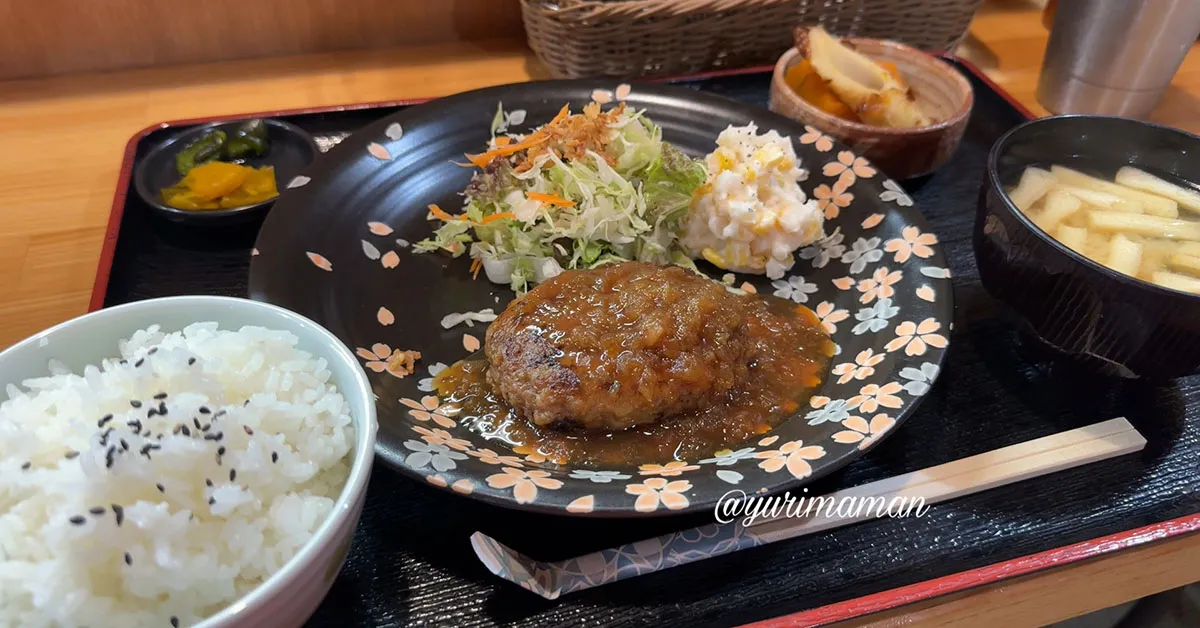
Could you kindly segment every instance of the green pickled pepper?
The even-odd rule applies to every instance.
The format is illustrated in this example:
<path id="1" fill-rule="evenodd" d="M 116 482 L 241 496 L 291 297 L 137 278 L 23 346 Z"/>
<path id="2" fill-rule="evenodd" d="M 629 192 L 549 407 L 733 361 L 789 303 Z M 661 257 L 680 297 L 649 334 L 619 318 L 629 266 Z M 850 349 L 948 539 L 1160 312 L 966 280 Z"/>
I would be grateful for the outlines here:
<path id="1" fill-rule="evenodd" d="M 214 130 L 205 134 L 187 146 L 175 156 L 176 171 L 182 176 L 186 175 L 191 169 L 198 165 L 218 158 L 226 141 L 226 133 L 220 130 Z"/>
<path id="2" fill-rule="evenodd" d="M 222 152 L 223 159 L 230 160 L 244 158 L 249 156 L 260 157 L 265 154 L 269 146 L 267 126 L 262 119 L 252 119 L 241 124 L 235 132 L 233 137 L 224 146 Z"/>

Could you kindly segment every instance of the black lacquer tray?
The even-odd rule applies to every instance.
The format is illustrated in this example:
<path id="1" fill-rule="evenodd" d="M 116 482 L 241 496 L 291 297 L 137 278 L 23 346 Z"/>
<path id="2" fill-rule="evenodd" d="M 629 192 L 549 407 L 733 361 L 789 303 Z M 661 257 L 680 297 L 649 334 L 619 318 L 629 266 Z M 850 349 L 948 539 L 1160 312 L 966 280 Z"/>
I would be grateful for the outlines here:
<path id="1" fill-rule="evenodd" d="M 479 530 L 524 554 L 543 560 L 561 559 L 706 523 L 710 514 L 632 521 L 570 519 L 511 511 L 449 495 L 377 465 L 361 524 L 344 570 L 309 625 L 314 627 L 385 626 L 726 626 L 779 618 L 773 624 L 799 626 L 827 623 L 1200 529 L 1200 376 L 1161 385 L 1095 378 L 1047 360 L 980 285 L 971 249 L 971 232 L 988 149 L 1003 132 L 1027 118 L 1027 113 L 967 64 L 950 58 L 973 83 L 976 104 L 962 146 L 950 162 L 933 175 L 904 184 L 940 238 L 952 271 L 956 310 L 950 351 L 937 384 L 898 433 L 844 470 L 809 487 L 818 494 L 930 466 L 1118 416 L 1126 416 L 1150 442 L 1144 452 L 1000 488 L 933 507 L 924 518 L 878 520 L 750 550 L 586 591 L 550 603 L 489 574 L 471 550 L 468 535 Z M 250 254 L 260 223 L 218 228 L 173 224 L 158 217 L 133 194 L 129 176 L 138 159 L 156 144 L 205 119 L 158 124 L 133 137 L 127 149 L 91 305 L 92 309 L 148 298 L 183 294 L 246 295 Z M 255 113 L 291 122 L 311 132 L 324 146 L 410 103 L 391 102 L 308 111 Z M 680 84 L 766 106 L 770 71 L 754 70 L 675 80 Z"/>

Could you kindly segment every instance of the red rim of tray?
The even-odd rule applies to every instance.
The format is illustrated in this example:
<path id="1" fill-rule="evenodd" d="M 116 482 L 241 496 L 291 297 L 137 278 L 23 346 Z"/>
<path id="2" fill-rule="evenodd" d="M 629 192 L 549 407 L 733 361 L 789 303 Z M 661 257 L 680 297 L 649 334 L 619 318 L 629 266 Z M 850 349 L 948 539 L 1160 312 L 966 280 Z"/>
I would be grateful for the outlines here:
<path id="1" fill-rule="evenodd" d="M 1200 531 L 1200 513 L 1191 515 L 981 567 L 816 608 L 749 624 L 744 628 L 803 628 L 823 625 L 871 614 L 1064 565 L 1161 540 Z M 208 122 L 219 118 L 210 117 L 168 121 L 148 126 L 131 137 L 125 148 L 116 191 L 105 235 L 88 311 L 99 310 L 103 305 L 138 144 L 148 134 L 162 129 Z M 220 116 L 224 120 L 260 117 L 274 117 L 413 105 L 425 102 L 433 98 L 370 102 L 328 107 L 303 108 Z M 942 56 L 962 66 L 1027 118 L 1035 118 L 1034 114 L 968 61 L 949 55 Z M 652 79 L 657 82 L 675 80 L 695 80 L 769 72 L 771 66 L 723 70 L 679 77 Z"/>

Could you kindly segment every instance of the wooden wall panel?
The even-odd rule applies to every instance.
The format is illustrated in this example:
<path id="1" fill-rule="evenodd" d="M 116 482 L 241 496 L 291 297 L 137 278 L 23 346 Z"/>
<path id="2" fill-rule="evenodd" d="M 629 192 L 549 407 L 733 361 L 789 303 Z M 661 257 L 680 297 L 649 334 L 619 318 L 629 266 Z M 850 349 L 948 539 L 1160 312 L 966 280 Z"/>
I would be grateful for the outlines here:
<path id="1" fill-rule="evenodd" d="M 397 46 L 404 44 L 523 37 L 518 0 L 0 0 L 0 79 L 249 58 L 289 54 Z"/>

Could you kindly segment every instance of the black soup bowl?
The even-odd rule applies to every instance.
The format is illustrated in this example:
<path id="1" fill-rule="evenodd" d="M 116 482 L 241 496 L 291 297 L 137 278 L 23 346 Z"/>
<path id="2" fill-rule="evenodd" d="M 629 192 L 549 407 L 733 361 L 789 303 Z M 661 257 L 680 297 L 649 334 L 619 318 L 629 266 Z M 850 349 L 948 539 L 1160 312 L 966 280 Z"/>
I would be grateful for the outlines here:
<path id="1" fill-rule="evenodd" d="M 1168 379 L 1200 372 L 1200 296 L 1165 288 L 1116 272 L 1073 251 L 1044 232 L 1011 203 L 1004 190 L 1014 187 L 1027 166 L 1061 165 L 1111 180 L 1120 167 L 1130 165 L 1165 178 L 1200 183 L 1200 137 L 1167 127 L 1123 118 L 1067 115 L 1039 119 L 1014 128 L 997 141 L 990 153 L 975 224 L 974 251 L 982 282 L 989 294 L 1011 307 L 1026 323 L 1029 331 L 1055 351 L 1106 375 L 1130 378 Z"/>

